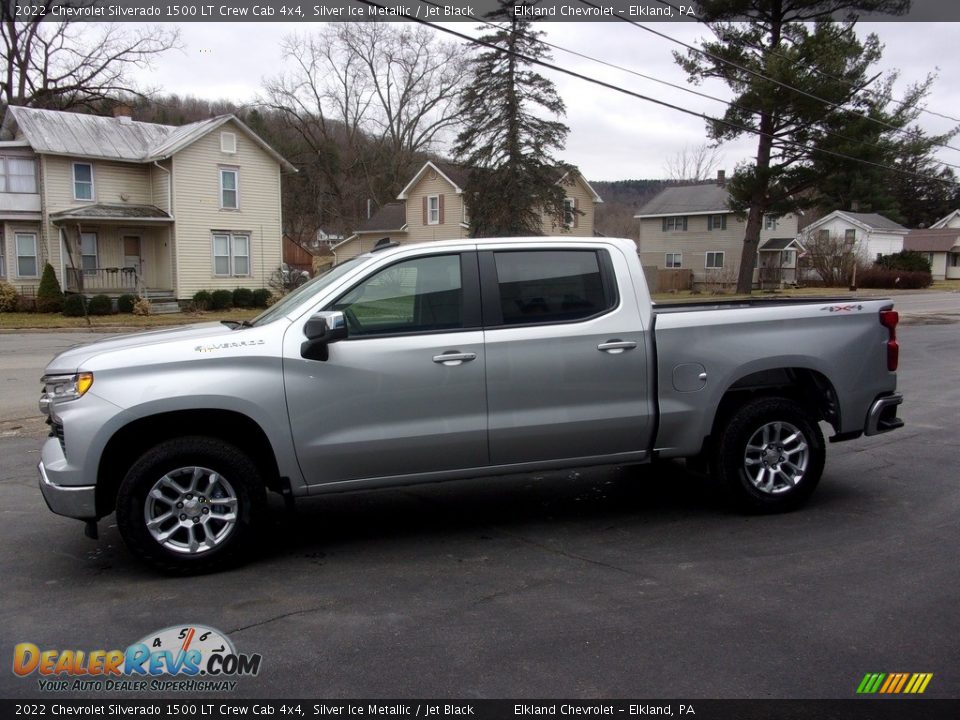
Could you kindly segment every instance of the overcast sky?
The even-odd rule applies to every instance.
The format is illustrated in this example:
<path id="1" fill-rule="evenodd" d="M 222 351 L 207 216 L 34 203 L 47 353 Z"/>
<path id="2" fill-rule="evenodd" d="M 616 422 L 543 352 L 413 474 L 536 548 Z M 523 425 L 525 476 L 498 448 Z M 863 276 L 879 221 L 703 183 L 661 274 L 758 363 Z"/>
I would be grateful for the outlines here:
<path id="1" fill-rule="evenodd" d="M 705 142 L 705 128 L 702 120 L 547 70 L 566 104 L 570 133 L 563 159 L 579 166 L 591 181 L 664 177 L 666 160 L 685 147 Z M 157 60 L 153 70 L 141 76 L 141 81 L 168 92 L 243 103 L 256 99 L 263 78 L 277 74 L 284 67 L 278 41 L 292 31 L 307 32 L 321 24 L 186 23 L 181 26 L 184 51 L 174 51 Z M 930 71 L 940 74 L 928 99 L 928 108 L 960 118 L 960 75 L 956 71 L 957 23 L 881 23 L 857 25 L 859 35 L 875 31 L 885 48 L 878 70 L 900 70 L 901 77 L 894 94 L 899 97 L 907 83 L 921 81 Z M 686 85 L 686 75 L 674 64 L 671 52 L 680 46 L 627 24 L 615 22 L 540 23 L 553 44 L 671 82 Z M 723 105 L 561 52 L 553 51 L 555 64 L 662 100 L 710 114 L 721 114 Z M 653 23 L 650 27 L 688 43 L 695 43 L 707 30 L 697 23 Z M 722 146 L 723 167 L 730 173 L 738 161 L 748 158 L 755 150 L 755 139 L 748 138 Z M 919 122 L 927 132 L 944 132 L 951 122 L 924 113 Z M 726 87 L 721 83 L 696 88 L 713 95 L 728 98 Z M 939 157 L 960 166 L 960 152 L 943 149 Z M 475 36 L 481 34 L 472 26 L 461 22 L 455 29 Z"/>

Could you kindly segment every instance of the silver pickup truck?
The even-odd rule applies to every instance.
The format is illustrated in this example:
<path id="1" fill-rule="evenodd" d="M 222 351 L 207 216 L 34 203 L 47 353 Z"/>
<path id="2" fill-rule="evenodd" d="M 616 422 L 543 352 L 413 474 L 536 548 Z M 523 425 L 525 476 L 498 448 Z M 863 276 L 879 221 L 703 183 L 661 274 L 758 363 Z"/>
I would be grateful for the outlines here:
<path id="1" fill-rule="evenodd" d="M 533 238 L 502 240 L 464 240 L 384 247 L 343 263 L 288 295 L 251 322 L 208 324 L 122 336 L 70 349 L 54 358 L 45 370 L 40 406 L 52 427 L 39 464 L 41 492 L 53 512 L 87 521 L 88 535 L 96 537 L 96 521 L 115 511 L 119 530 L 132 552 L 161 569 L 182 573 L 219 568 L 243 556 L 264 513 L 268 489 L 288 500 L 324 493 L 578 466 L 643 463 L 662 457 L 703 460 L 741 506 L 754 511 L 792 510 L 809 496 L 820 479 L 826 454 L 820 421 L 832 426 L 834 441 L 898 429 L 896 313 L 890 300 L 827 299 L 734 301 L 670 306 L 652 305 L 633 241 L 609 239 Z"/>

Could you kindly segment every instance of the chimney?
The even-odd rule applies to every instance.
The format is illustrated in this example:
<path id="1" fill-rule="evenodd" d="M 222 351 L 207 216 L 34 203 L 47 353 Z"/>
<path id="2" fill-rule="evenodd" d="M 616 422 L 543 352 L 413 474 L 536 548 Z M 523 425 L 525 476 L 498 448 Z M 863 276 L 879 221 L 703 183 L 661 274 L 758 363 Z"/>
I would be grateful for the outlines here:
<path id="1" fill-rule="evenodd" d="M 112 111 L 113 117 L 118 119 L 122 122 L 132 122 L 132 114 L 133 110 L 132 107 L 125 103 L 119 102 L 114 106 Z"/>
<path id="2" fill-rule="evenodd" d="M 716 185 L 724 189 L 725 185 L 725 170 L 718 170 L 717 174 Z"/>
<path id="3" fill-rule="evenodd" d="M 851 201 L 850 206 L 850 211 L 853 212 L 858 212 L 859 210 L 859 205 L 858 201 Z"/>

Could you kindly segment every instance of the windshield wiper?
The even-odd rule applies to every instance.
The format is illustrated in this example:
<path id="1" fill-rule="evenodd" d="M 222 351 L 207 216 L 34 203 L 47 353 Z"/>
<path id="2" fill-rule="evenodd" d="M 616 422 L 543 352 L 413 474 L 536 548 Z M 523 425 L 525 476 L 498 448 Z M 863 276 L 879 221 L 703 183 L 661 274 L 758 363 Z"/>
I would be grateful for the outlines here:
<path id="1" fill-rule="evenodd" d="M 234 330 L 242 328 L 249 328 L 254 326 L 251 321 L 247 320 L 238 321 L 234 320 L 221 320 L 220 322 Z"/>

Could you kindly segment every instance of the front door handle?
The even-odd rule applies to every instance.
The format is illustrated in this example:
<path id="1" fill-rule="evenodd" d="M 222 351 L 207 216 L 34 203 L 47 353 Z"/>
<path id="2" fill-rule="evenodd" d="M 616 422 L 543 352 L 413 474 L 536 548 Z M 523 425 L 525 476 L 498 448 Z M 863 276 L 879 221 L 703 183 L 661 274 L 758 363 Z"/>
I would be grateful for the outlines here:
<path id="1" fill-rule="evenodd" d="M 468 352 L 448 351 L 444 353 L 433 357 L 433 362 L 441 364 L 450 367 L 461 365 L 462 363 L 471 361 L 477 358 L 476 353 Z"/>
<path id="2" fill-rule="evenodd" d="M 634 341 L 628 341 L 612 340 L 598 345 L 598 350 L 612 354 L 619 354 L 627 350 L 635 348 L 638 344 Z"/>

